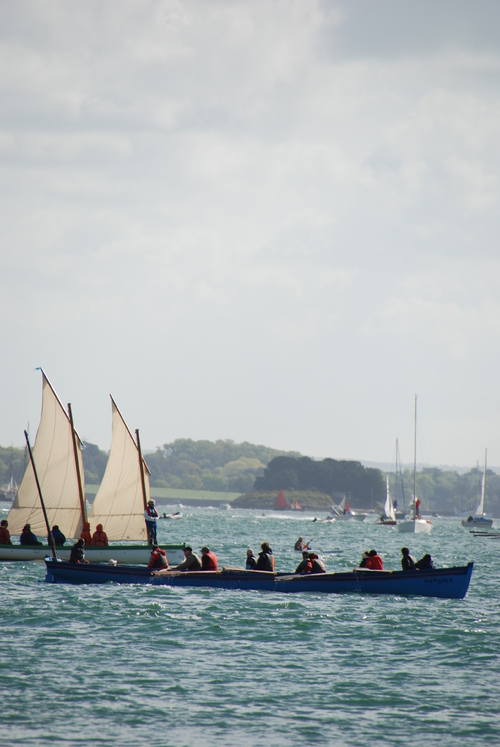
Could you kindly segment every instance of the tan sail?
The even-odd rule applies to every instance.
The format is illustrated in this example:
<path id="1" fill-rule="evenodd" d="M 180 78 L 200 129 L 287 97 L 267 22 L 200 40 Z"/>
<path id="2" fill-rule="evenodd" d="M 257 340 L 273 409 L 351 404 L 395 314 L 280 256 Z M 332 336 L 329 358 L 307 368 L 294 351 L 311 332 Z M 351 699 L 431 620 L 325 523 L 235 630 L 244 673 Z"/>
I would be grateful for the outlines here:
<path id="1" fill-rule="evenodd" d="M 89 519 L 92 531 L 101 522 L 109 540 L 147 540 L 147 535 L 144 517 L 145 504 L 150 498 L 148 470 L 143 459 L 143 468 L 145 491 L 145 500 L 143 493 L 138 449 L 133 437 L 112 398 L 112 441 L 105 473 L 97 494 L 89 512 Z"/>
<path id="2" fill-rule="evenodd" d="M 33 456 L 50 525 L 58 525 L 61 531 L 69 538 L 79 537 L 82 527 L 82 513 L 71 422 L 46 376 L 42 370 L 43 381 L 41 418 L 33 450 Z M 32 531 L 44 540 L 47 533 L 32 466 L 28 464 L 26 471 L 8 516 L 10 534 L 20 534 L 25 524 L 30 524 Z M 79 438 L 76 436 L 77 460 L 83 487 L 83 465 Z"/>

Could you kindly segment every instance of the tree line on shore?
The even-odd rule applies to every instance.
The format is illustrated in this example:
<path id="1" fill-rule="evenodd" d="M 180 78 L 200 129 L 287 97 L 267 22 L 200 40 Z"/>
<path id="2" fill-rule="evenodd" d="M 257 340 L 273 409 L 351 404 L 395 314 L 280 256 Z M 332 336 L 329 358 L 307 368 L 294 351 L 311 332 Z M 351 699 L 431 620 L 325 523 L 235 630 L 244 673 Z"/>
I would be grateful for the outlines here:
<path id="1" fill-rule="evenodd" d="M 246 442 L 238 444 L 230 440 L 208 441 L 194 441 L 190 439 L 177 439 L 145 455 L 151 473 L 150 480 L 152 487 L 158 487 L 220 492 L 225 490 L 242 493 L 286 490 L 297 491 L 315 490 L 332 498 L 332 502 L 338 503 L 345 494 L 352 506 L 365 509 L 381 509 L 385 500 L 385 474 L 377 469 L 364 467 L 360 462 L 330 459 L 314 460 L 295 452 L 286 452 Z M 424 512 L 435 512 L 453 515 L 455 511 L 474 511 L 480 490 L 481 471 L 475 468 L 464 474 L 433 468 L 425 468 L 417 472 L 417 495 L 422 501 Z M 6 486 L 10 480 L 11 466 L 15 481 L 19 484 L 27 464 L 25 449 L 0 447 L 0 486 Z M 93 444 L 85 443 L 82 451 L 86 484 L 99 484 L 104 474 L 108 455 Z M 409 505 L 413 491 L 413 472 L 407 469 L 402 472 L 403 496 L 400 477 L 396 482 L 394 474 L 389 474 L 391 494 L 398 499 L 399 505 Z M 487 470 L 486 512 L 500 517 L 500 476 Z"/>

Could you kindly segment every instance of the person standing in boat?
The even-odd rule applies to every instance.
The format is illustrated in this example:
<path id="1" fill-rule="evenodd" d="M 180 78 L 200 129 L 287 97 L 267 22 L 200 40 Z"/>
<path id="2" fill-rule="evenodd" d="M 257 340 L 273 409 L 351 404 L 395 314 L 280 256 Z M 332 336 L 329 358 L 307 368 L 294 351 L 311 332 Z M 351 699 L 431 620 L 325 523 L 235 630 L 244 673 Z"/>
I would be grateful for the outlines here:
<path id="1" fill-rule="evenodd" d="M 31 530 L 30 524 L 26 524 L 23 528 L 22 532 L 20 536 L 20 543 L 23 545 L 42 545 L 43 543 L 39 541 L 37 537 Z"/>
<path id="2" fill-rule="evenodd" d="M 147 507 L 144 513 L 144 518 L 145 518 L 148 537 L 148 544 L 157 544 L 157 521 L 159 518 L 159 514 L 155 507 L 155 501 L 152 499 L 148 501 Z"/>
<path id="3" fill-rule="evenodd" d="M 8 522 L 6 519 L 2 519 L 0 526 L 0 544 L 8 545 L 12 545 L 12 542 L 10 538 L 10 533 L 8 529 Z"/>
<path id="4" fill-rule="evenodd" d="M 57 524 L 52 527 L 52 535 L 54 542 L 56 546 L 63 546 L 66 540 L 66 538 L 59 528 Z M 47 536 L 47 542 L 50 542 Z"/>
<path id="5" fill-rule="evenodd" d="M 97 524 L 96 529 L 92 537 L 91 544 L 93 546 L 108 546 L 108 538 L 106 533 L 104 532 L 102 524 Z"/>
<path id="6" fill-rule="evenodd" d="M 417 498 L 415 502 L 415 514 L 417 519 L 421 519 L 420 510 L 421 503 L 419 498 Z"/>
<path id="7" fill-rule="evenodd" d="M 152 549 L 150 557 L 150 561 L 147 567 L 150 568 L 161 568 L 165 569 L 169 567 L 168 561 L 165 550 L 164 550 L 155 544 Z"/>
<path id="8" fill-rule="evenodd" d="M 367 569 L 376 570 L 383 570 L 383 563 L 381 558 L 375 549 L 372 549 L 369 553 L 369 557 L 366 566 Z"/>
<path id="9" fill-rule="evenodd" d="M 202 555 L 201 560 L 201 569 L 204 571 L 218 571 L 218 563 L 216 555 L 212 552 L 210 550 L 208 546 L 204 546 L 201 550 Z"/>
<path id="10" fill-rule="evenodd" d="M 268 542 L 263 542 L 261 545 L 261 552 L 259 553 L 255 570 L 268 571 L 274 571 L 275 564 L 275 560 L 272 551 Z"/>
<path id="11" fill-rule="evenodd" d="M 416 558 L 409 554 L 409 547 L 403 547 L 401 550 L 402 555 L 401 564 L 403 571 L 414 570 L 416 565 Z"/>
<path id="12" fill-rule="evenodd" d="M 254 570 L 256 566 L 257 561 L 254 555 L 254 553 L 253 549 L 249 548 L 248 548 L 246 552 L 246 570 Z"/>
<path id="13" fill-rule="evenodd" d="M 197 555 L 193 553 L 192 547 L 188 546 L 183 549 L 185 560 L 181 564 L 172 568 L 171 570 L 180 571 L 184 572 L 187 571 L 198 571 L 202 570 L 201 562 Z"/>

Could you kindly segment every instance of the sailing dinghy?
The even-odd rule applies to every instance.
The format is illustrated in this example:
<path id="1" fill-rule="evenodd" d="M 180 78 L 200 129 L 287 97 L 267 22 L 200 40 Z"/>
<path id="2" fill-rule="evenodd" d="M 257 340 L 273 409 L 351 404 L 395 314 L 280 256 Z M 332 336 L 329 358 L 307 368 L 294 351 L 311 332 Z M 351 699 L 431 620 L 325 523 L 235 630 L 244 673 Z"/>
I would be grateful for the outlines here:
<path id="1" fill-rule="evenodd" d="M 493 519 L 486 517 L 484 512 L 485 502 L 486 476 L 487 462 L 487 450 L 485 450 L 485 456 L 484 469 L 481 484 L 481 495 L 474 514 L 470 516 L 466 519 L 462 520 L 462 525 L 471 529 L 476 528 L 487 529 L 492 527 L 493 523 Z"/>

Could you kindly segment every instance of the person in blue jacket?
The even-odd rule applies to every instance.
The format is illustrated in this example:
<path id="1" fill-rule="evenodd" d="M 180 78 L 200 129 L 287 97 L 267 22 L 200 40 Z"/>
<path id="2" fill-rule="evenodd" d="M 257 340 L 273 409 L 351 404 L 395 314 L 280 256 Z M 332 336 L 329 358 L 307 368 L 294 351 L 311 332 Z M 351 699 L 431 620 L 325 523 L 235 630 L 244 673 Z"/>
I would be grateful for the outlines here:
<path id="1" fill-rule="evenodd" d="M 30 524 L 26 524 L 23 528 L 22 532 L 20 536 L 20 543 L 23 545 L 42 545 L 43 543 L 39 541 L 37 537 L 31 530 Z"/>
<path id="2" fill-rule="evenodd" d="M 66 538 L 59 528 L 58 525 L 54 525 L 51 531 L 53 539 L 56 546 L 61 546 L 65 544 Z M 49 542 L 48 537 L 47 540 Z"/>

